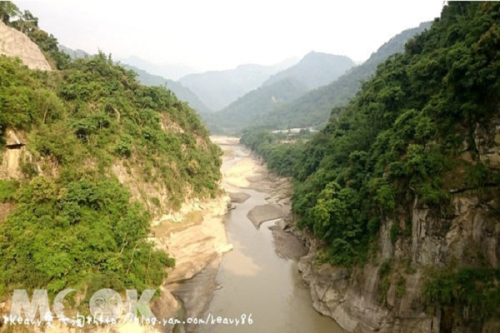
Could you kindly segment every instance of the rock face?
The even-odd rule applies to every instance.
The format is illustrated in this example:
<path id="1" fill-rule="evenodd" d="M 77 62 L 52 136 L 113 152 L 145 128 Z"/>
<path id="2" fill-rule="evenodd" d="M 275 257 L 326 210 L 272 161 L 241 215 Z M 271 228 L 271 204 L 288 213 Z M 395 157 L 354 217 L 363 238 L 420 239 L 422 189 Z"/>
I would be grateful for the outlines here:
<path id="1" fill-rule="evenodd" d="M 25 65 L 31 69 L 35 69 L 47 71 L 51 71 L 51 67 L 37 45 L 28 37 L 19 31 L 9 27 L 0 20 L 0 54 L 12 57 L 19 57 Z"/>
<path id="2" fill-rule="evenodd" d="M 487 184 L 479 190 L 475 188 L 456 189 L 452 191 L 451 208 L 444 214 L 439 214 L 423 205 L 416 199 L 411 207 L 405 207 L 410 216 L 382 220 L 376 254 L 363 266 L 349 270 L 332 266 L 328 264 L 318 264 L 316 259 L 321 251 L 318 242 L 306 234 L 295 230 L 310 246 L 310 252 L 299 261 L 299 268 L 305 282 L 310 286 L 313 304 L 317 311 L 334 319 L 348 332 L 363 333 L 377 332 L 382 333 L 408 332 L 417 333 L 453 332 L 468 333 L 477 332 L 468 328 L 444 329 L 440 313 L 431 314 L 426 309 L 422 292 L 424 286 L 426 269 L 431 268 L 442 268 L 453 262 L 460 267 L 472 264 L 479 258 L 485 261 L 487 266 L 494 268 L 500 268 L 500 223 L 497 215 L 491 214 L 499 209 L 500 191 L 496 184 Z M 500 119 L 493 119 L 487 124 L 477 124 L 474 135 L 475 149 L 474 153 L 488 168 L 495 169 L 500 167 Z M 498 332 L 500 327 L 498 321 L 489 321 L 483 327 L 482 332 Z M 399 227 L 399 238 L 394 242 L 391 238 L 391 230 L 394 226 Z M 391 265 L 390 273 L 383 274 L 382 267 L 384 262 Z M 465 147 L 463 156 L 471 156 L 471 148 Z"/>
<path id="3" fill-rule="evenodd" d="M 193 277 L 209 265 L 214 266 L 224 253 L 231 250 L 232 246 L 227 243 L 223 220 L 230 198 L 222 193 L 213 199 L 198 199 L 191 189 L 186 189 L 185 202 L 179 210 L 174 210 L 168 206 L 168 199 L 171 194 L 166 185 L 159 182 L 146 182 L 138 166 L 143 161 L 131 159 L 127 161 L 116 159 L 111 166 L 109 173 L 114 175 L 126 187 L 130 190 L 133 199 L 144 203 L 153 215 L 151 241 L 175 258 L 177 265 L 169 271 L 169 277 L 159 289 L 160 297 L 150 303 L 153 312 L 159 319 L 173 319 L 181 317 L 182 304 L 171 292 L 178 287 L 174 284 Z M 39 176 L 58 177 L 60 165 L 50 156 L 34 156 L 26 146 L 31 133 L 7 128 L 0 149 L 0 180 L 24 180 L 29 167 Z M 7 26 L 0 20 L 0 54 L 12 57 L 18 57 L 31 69 L 51 71 L 50 66 L 40 50 L 29 38 L 20 32 Z M 173 332 L 174 325 L 151 326 L 125 322 L 115 326 L 89 327 L 89 332 Z M 165 131 L 184 133 L 183 128 L 164 114 L 161 117 L 160 127 Z M 35 332 L 72 332 L 76 330 L 56 321 L 52 329 L 33 328 Z M 0 202 L 0 224 L 14 208 L 13 204 Z M 97 168 L 97 162 L 90 157 L 82 162 L 79 168 L 93 170 Z M 202 137 L 196 137 L 197 145 L 206 149 L 208 144 Z M 0 310 L 2 314 L 10 311 L 10 304 L 1 303 Z M 121 114 L 115 109 L 118 120 Z M 4 330 L 0 322 L 0 331 Z"/>
<path id="4" fill-rule="evenodd" d="M 189 279 L 197 274 L 211 262 L 232 249 L 231 245 L 227 243 L 225 228 L 223 222 L 223 217 L 227 210 L 227 205 L 229 201 L 229 197 L 225 195 L 214 199 L 210 199 L 200 202 L 197 201 L 184 204 L 179 213 L 175 214 L 165 215 L 160 221 L 158 225 L 152 228 L 154 235 L 154 240 L 159 248 L 163 249 L 176 260 L 175 268 L 169 272 L 167 283 L 171 283 L 178 282 Z"/>

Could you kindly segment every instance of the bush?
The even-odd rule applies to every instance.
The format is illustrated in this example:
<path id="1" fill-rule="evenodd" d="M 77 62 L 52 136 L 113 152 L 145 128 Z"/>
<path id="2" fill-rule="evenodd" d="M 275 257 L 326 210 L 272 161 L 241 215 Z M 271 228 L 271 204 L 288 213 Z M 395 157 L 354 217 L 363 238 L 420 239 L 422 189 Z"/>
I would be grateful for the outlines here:
<path id="1" fill-rule="evenodd" d="M 19 182 L 14 180 L 0 180 L 0 202 L 5 202 L 14 201 L 15 197 L 15 195 L 19 187 Z"/>
<path id="2" fill-rule="evenodd" d="M 21 186 L 17 200 L 17 208 L 0 227 L 0 234 L 5 241 L 0 248 L 1 257 L 0 262 L 2 284 L 12 287 L 19 284 L 29 289 L 47 287 L 52 295 L 67 287 L 85 288 L 82 284 L 89 279 L 95 279 L 95 274 L 107 274 L 115 278 L 100 283 L 109 287 L 120 287 L 119 291 L 127 287 L 140 289 L 155 288 L 161 284 L 166 275 L 166 267 L 172 266 L 174 262 L 164 252 L 156 250 L 153 244 L 146 241 L 149 230 L 149 214 L 138 204 L 129 205 L 130 194 L 115 180 L 101 179 L 97 182 L 86 179 L 70 182 L 63 186 L 43 177 L 36 177 L 28 184 Z"/>

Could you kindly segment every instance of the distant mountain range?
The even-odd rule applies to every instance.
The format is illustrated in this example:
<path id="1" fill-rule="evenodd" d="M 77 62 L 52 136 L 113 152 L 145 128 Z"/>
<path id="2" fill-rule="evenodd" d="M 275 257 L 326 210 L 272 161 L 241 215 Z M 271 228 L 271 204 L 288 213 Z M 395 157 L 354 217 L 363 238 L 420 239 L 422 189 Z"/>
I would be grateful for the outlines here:
<path id="1" fill-rule="evenodd" d="M 369 79 L 376 71 L 378 65 L 395 53 L 402 52 L 407 41 L 431 26 L 431 22 L 425 22 L 418 27 L 401 32 L 379 48 L 367 61 L 357 67 L 349 57 L 315 52 L 311 52 L 298 61 L 288 61 L 272 66 L 257 65 L 253 64 L 241 65 L 234 69 L 192 74 L 187 75 L 176 81 L 164 78 L 150 63 L 135 57 L 122 60 L 124 66 L 134 70 L 138 75 L 139 81 L 146 85 L 166 85 L 180 99 L 187 102 L 201 114 L 208 128 L 215 133 L 239 134 L 245 128 L 251 126 L 262 126 L 270 128 L 320 127 L 328 121 L 333 108 L 345 105 L 358 91 L 362 82 Z M 73 57 L 86 56 L 85 51 L 60 48 Z M 152 75 L 147 68 L 155 70 Z"/>
<path id="2" fill-rule="evenodd" d="M 168 63 L 160 64 L 156 64 L 143 59 L 136 56 L 131 56 L 126 58 L 117 58 L 122 63 L 124 63 L 134 67 L 139 68 L 155 75 L 158 75 L 167 79 L 173 80 L 177 80 L 182 77 L 199 71 L 191 67 L 181 64 L 174 64 Z"/>
<path id="3" fill-rule="evenodd" d="M 331 112 L 333 108 L 345 105 L 356 93 L 359 89 L 363 81 L 367 80 L 375 74 L 378 65 L 383 62 L 390 56 L 404 51 L 404 47 L 407 41 L 427 29 L 431 26 L 431 22 L 424 22 L 419 25 L 419 27 L 408 29 L 393 37 L 370 56 L 368 60 L 362 64 L 353 68 L 348 72 L 337 80 L 325 86 L 320 87 L 311 91 L 304 95 L 284 105 L 280 105 L 268 113 L 260 114 L 257 118 L 252 121 L 252 125 L 260 125 L 278 128 L 308 127 L 313 126 L 320 127 L 328 121 Z"/>
<path id="4" fill-rule="evenodd" d="M 134 71 L 138 74 L 138 80 L 143 84 L 149 86 L 166 86 L 170 90 L 181 100 L 187 102 L 190 106 L 201 114 L 204 113 L 208 113 L 212 112 L 190 89 L 185 87 L 181 84 L 175 81 L 168 79 L 166 79 L 160 76 L 151 74 L 146 71 L 127 64 L 122 64 L 123 67 L 130 69 Z"/>
<path id="5" fill-rule="evenodd" d="M 83 58 L 88 56 L 90 55 L 86 52 L 80 49 L 76 49 L 76 50 L 69 48 L 63 45 L 59 44 L 58 47 L 60 51 L 65 53 L 69 55 L 72 59 L 81 58 Z"/>
<path id="6" fill-rule="evenodd" d="M 328 83 L 333 81 L 353 66 L 354 62 L 347 57 L 321 53 L 312 52 L 308 54 L 297 64 L 279 72 L 264 81 L 261 87 L 246 94 L 219 112 L 204 116 L 208 128 L 214 132 L 236 133 L 245 127 L 260 115 L 266 114 L 278 106 L 296 99 L 304 94 L 311 89 L 319 85 Z"/>
<path id="7" fill-rule="evenodd" d="M 369 79 L 376 72 L 377 66 L 393 54 L 402 52 L 407 41 L 430 27 L 431 22 L 424 22 L 418 27 L 406 30 L 395 36 L 374 52 L 366 62 L 354 67 L 354 63 L 348 57 L 312 52 L 306 55 L 299 63 L 273 75 L 263 83 L 261 87 L 246 94 L 220 111 L 203 116 L 209 129 L 215 133 L 240 134 L 243 129 L 247 127 L 263 126 L 269 128 L 322 127 L 328 120 L 333 108 L 345 105 L 358 91 L 362 82 Z"/>
<path id="8" fill-rule="evenodd" d="M 262 84 L 265 86 L 273 84 L 284 79 L 293 79 L 306 85 L 309 90 L 329 83 L 333 81 L 343 74 L 349 69 L 355 65 L 355 64 L 349 57 L 316 52 L 310 52 L 309 54 L 305 55 L 299 63 L 280 72 L 272 76 Z"/>
<path id="9" fill-rule="evenodd" d="M 292 65 L 289 60 L 285 62 L 271 66 L 252 64 L 241 65 L 234 69 L 219 71 L 210 71 L 203 73 L 191 74 L 181 78 L 178 82 L 192 90 L 211 110 L 221 110 L 240 97 L 257 88 L 272 75 Z"/>
<path id="10" fill-rule="evenodd" d="M 221 111 L 202 115 L 208 129 L 214 133 L 218 133 L 235 134 L 244 128 L 260 114 L 264 114 L 269 112 L 276 106 L 281 105 L 302 95 L 309 90 L 306 85 L 294 79 L 289 78 L 285 78 L 274 83 L 264 86 L 250 92 L 237 100 Z"/>

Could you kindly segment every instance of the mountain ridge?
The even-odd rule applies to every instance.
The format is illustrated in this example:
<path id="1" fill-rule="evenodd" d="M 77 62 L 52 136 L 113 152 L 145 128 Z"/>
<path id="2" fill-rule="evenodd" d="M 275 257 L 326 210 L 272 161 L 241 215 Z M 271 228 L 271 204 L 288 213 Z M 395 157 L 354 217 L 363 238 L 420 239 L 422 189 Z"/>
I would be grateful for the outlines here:
<path id="1" fill-rule="evenodd" d="M 360 65 L 354 67 L 335 81 L 329 84 L 310 91 L 302 96 L 263 115 L 253 121 L 250 125 L 257 126 L 264 126 L 284 128 L 291 127 L 309 127 L 311 126 L 320 127 L 328 121 L 333 108 L 345 105 L 356 93 L 360 87 L 362 81 L 366 80 L 375 73 L 377 66 L 384 61 L 391 55 L 404 51 L 404 46 L 407 41 L 430 27 L 431 22 L 423 22 L 417 27 L 404 30 L 390 39 L 371 54 L 370 58 Z"/>
<path id="2" fill-rule="evenodd" d="M 193 91 L 207 107 L 215 111 L 221 110 L 228 105 L 247 93 L 257 88 L 267 79 L 273 74 L 283 69 L 283 66 L 288 66 L 289 62 L 287 61 L 274 65 L 242 64 L 233 69 L 190 74 L 179 79 L 178 82 Z"/>
<path id="3" fill-rule="evenodd" d="M 175 94 L 177 98 L 188 103 L 188 104 L 200 114 L 205 113 L 210 113 L 212 112 L 189 88 L 185 87 L 177 81 L 171 80 L 158 75 L 153 75 L 146 71 L 136 67 L 126 64 L 121 64 L 126 68 L 132 70 L 137 73 L 139 81 L 143 84 L 147 86 L 165 86 Z"/>
<path id="4" fill-rule="evenodd" d="M 119 62 L 117 63 L 127 69 L 134 71 L 137 75 L 137 79 L 143 84 L 147 86 L 165 86 L 175 94 L 177 98 L 188 103 L 191 107 L 200 113 L 207 113 L 212 112 L 192 91 L 173 80 L 167 79 L 159 75 L 152 74 L 145 70 L 126 63 Z M 69 55 L 73 59 L 91 57 L 88 53 L 80 49 L 74 50 L 59 43 L 58 47 L 61 51 Z"/>
<path id="5" fill-rule="evenodd" d="M 305 84 L 309 90 L 313 89 L 331 82 L 337 79 L 337 78 L 355 65 L 354 61 L 347 56 L 330 54 L 319 52 L 311 51 L 302 58 L 299 63 L 273 75 L 263 83 L 263 86 L 274 83 L 284 78 L 292 78 Z M 312 71 L 315 71 L 314 75 L 310 75 Z"/>
<path id="6" fill-rule="evenodd" d="M 262 83 L 260 87 L 249 92 L 239 98 L 223 109 L 210 115 L 204 116 L 207 125 L 212 132 L 231 134 L 235 134 L 239 132 L 256 118 L 267 114 L 278 105 L 283 105 L 303 95 L 313 87 L 324 82 L 331 82 L 354 65 L 354 63 L 349 57 L 315 52 L 309 52 L 295 65 L 287 68 L 275 74 Z"/>
<path id="7" fill-rule="evenodd" d="M 275 106 L 285 103 L 307 92 L 308 90 L 306 85 L 292 78 L 285 78 L 271 84 L 257 88 L 239 98 L 227 107 L 220 111 L 202 115 L 206 125 L 212 133 L 236 134 L 246 126 L 256 115 L 268 112 Z"/>

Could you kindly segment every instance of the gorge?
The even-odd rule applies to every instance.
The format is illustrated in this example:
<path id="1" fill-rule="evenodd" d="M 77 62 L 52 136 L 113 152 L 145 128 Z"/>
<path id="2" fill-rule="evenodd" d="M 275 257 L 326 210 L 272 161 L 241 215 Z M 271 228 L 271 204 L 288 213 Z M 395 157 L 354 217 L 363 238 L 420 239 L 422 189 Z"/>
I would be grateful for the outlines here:
<path id="1" fill-rule="evenodd" d="M 99 299 L 100 308 L 117 306 L 120 297 L 127 305 L 112 322 L 89 322 L 82 332 L 187 332 L 500 333 L 500 2 L 451 2 L 443 4 L 441 17 L 396 35 L 358 66 L 348 57 L 312 51 L 292 67 L 245 65 L 234 69 L 191 74 L 180 83 L 117 63 L 109 53 L 73 55 L 38 25 L 38 19 L 10 2 L 0 2 L 0 332 L 74 332 L 59 314 L 74 318 L 95 315 L 96 293 L 113 290 L 115 298 Z M 46 322 L 40 326 L 14 325 L 8 314 L 22 314 L 29 320 Z M 142 295 L 155 291 L 148 304 L 128 298 L 130 289 Z M 144 317 L 150 307 L 156 318 L 147 317 L 146 325 L 124 320 L 127 315 Z M 43 313 L 41 292 L 54 307 Z M 12 295 L 27 290 L 22 303 Z"/>

